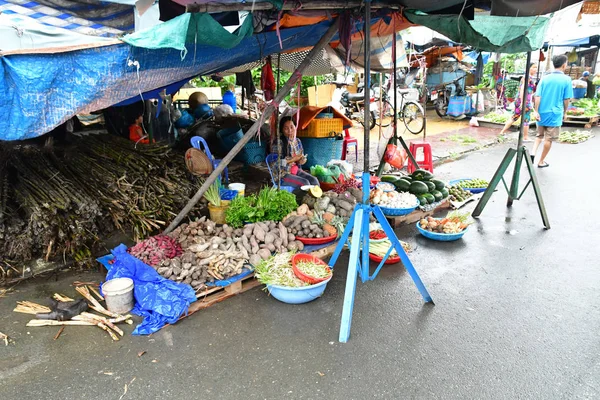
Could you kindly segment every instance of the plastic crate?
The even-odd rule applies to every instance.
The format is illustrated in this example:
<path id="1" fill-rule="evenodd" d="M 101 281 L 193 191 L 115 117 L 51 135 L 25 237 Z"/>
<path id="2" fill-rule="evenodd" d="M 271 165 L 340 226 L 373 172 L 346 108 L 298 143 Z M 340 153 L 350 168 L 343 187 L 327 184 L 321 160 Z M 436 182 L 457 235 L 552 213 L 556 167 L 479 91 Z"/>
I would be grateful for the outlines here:
<path id="1" fill-rule="evenodd" d="M 322 118 L 318 119 L 314 119 L 311 121 L 306 129 L 299 130 L 297 134 L 298 137 L 310 138 L 322 138 L 333 137 L 339 135 L 343 130 L 343 120 L 340 118 Z"/>

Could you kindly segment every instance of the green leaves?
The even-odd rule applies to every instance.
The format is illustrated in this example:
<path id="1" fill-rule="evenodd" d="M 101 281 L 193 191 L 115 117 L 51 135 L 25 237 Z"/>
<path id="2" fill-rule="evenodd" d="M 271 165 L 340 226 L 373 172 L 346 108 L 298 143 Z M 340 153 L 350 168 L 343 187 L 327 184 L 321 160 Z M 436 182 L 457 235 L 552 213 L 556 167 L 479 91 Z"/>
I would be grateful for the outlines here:
<path id="1" fill-rule="evenodd" d="M 246 222 L 251 223 L 265 221 L 280 221 L 287 215 L 297 208 L 296 197 L 291 193 L 271 187 L 265 187 L 256 195 L 252 195 L 245 197 L 241 197 L 237 196 L 232 202 L 226 213 L 226 222 L 231 226 L 236 228 L 242 226 Z"/>

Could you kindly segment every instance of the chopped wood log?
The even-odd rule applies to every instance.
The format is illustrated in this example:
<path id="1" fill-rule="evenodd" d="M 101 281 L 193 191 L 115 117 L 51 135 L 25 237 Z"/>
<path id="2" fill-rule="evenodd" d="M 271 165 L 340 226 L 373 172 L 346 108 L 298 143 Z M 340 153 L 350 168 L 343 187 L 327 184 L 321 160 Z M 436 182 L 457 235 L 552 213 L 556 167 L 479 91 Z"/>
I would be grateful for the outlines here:
<path id="1" fill-rule="evenodd" d="M 53 296 L 54 299 L 58 301 L 63 302 L 73 301 L 75 300 L 67 296 L 57 293 L 56 292 Z"/>
<path id="2" fill-rule="evenodd" d="M 88 289 L 94 294 L 95 294 L 100 301 L 104 301 L 105 300 L 103 296 L 101 296 L 99 292 L 92 286 L 88 285 Z"/>

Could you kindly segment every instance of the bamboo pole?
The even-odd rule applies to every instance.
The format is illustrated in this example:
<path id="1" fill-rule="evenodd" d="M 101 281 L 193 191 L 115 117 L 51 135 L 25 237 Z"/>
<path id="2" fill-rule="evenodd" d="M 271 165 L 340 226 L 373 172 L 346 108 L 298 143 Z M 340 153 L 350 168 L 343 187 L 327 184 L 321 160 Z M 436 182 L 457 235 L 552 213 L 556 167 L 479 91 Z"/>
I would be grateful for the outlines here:
<path id="1" fill-rule="evenodd" d="M 206 191 L 221 174 L 225 168 L 259 130 L 261 122 L 268 119 L 299 79 L 304 71 L 321 51 L 331 40 L 337 31 L 340 20 L 336 18 L 329 28 L 301 63 L 282 88 L 277 94 L 272 102 L 268 104 L 263 114 L 263 118 L 255 122 L 249 130 L 222 160 L 188 203 L 163 233 L 167 234 L 177 227 L 180 223 L 202 197 Z"/>

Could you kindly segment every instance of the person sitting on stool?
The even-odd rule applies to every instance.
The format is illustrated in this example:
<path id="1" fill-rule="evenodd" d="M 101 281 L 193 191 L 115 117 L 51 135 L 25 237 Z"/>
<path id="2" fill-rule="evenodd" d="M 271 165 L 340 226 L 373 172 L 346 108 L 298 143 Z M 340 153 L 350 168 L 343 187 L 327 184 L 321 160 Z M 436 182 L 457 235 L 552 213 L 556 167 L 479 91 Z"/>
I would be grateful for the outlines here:
<path id="1" fill-rule="evenodd" d="M 283 134 L 282 140 L 286 150 L 286 155 L 285 160 L 286 166 L 281 169 L 283 184 L 289 186 L 296 188 L 307 185 L 313 185 L 318 186 L 319 182 L 317 178 L 302 170 L 301 166 L 308 162 L 301 142 L 296 136 L 296 127 L 291 117 L 281 118 L 279 126 L 280 133 Z M 279 154 L 282 153 L 280 148 Z"/>

